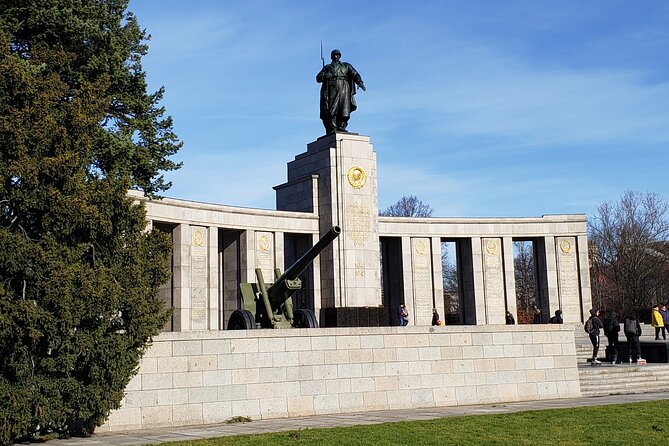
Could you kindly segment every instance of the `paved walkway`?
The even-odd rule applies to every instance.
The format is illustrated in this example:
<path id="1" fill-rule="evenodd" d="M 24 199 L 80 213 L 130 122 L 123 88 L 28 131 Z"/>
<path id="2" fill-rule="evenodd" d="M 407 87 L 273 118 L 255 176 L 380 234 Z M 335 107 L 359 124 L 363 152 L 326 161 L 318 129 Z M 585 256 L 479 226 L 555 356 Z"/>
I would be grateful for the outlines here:
<path id="1" fill-rule="evenodd" d="M 532 410 L 607 405 L 612 404 L 669 399 L 669 392 L 628 395 L 616 395 L 601 397 L 591 397 L 484 405 L 379 411 L 372 412 L 322 415 L 294 418 L 261 420 L 244 423 L 208 425 L 162 428 L 153 430 L 129 431 L 114 433 L 100 433 L 88 438 L 75 438 L 49 441 L 47 446 L 86 446 L 101 445 L 124 446 L 161 443 L 171 441 L 193 440 L 233 435 L 278 432 L 310 428 L 323 428 L 374 424 L 412 420 L 428 420 L 440 418 L 485 414 L 512 413 Z"/>

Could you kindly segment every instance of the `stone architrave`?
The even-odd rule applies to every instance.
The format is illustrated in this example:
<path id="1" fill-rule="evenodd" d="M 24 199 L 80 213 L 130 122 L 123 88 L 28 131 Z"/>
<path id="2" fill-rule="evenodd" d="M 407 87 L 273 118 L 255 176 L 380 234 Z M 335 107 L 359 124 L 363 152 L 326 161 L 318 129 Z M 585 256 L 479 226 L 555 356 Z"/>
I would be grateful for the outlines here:
<path id="1" fill-rule="evenodd" d="M 556 237 L 556 246 L 555 248 L 557 260 L 558 283 L 558 294 L 564 322 L 580 322 L 581 303 L 580 292 L 578 262 L 577 255 L 578 249 L 575 237 Z"/>
<path id="2" fill-rule="evenodd" d="M 430 325 L 432 319 L 433 297 L 432 265 L 431 258 L 431 239 L 427 238 L 412 238 L 411 243 L 411 253 L 413 282 L 413 308 L 414 314 L 412 318 L 416 325 Z"/>
<path id="3" fill-rule="evenodd" d="M 254 234 L 256 239 L 255 246 L 255 252 L 256 268 L 260 268 L 262 272 L 264 281 L 269 284 L 274 282 L 275 252 L 274 234 L 270 232 L 261 232 L 259 231 Z"/>
<path id="4" fill-rule="evenodd" d="M 208 240 L 208 231 L 206 227 L 196 226 L 191 226 L 191 257 L 190 285 L 191 299 L 190 304 L 191 330 L 204 330 L 208 329 Z"/>
<path id="5" fill-rule="evenodd" d="M 506 308 L 505 303 L 504 277 L 502 251 L 502 240 L 499 238 L 482 238 L 482 249 L 486 316 L 486 324 L 504 324 Z"/>

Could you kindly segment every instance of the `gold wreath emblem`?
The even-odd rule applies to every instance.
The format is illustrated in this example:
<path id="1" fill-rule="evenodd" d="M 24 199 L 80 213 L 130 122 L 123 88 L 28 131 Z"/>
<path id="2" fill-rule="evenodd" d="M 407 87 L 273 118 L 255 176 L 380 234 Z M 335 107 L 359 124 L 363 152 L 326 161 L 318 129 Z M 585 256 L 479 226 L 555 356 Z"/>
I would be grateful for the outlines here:
<path id="1" fill-rule="evenodd" d="M 202 231 L 198 229 L 194 232 L 193 237 L 193 245 L 196 246 L 203 246 L 204 239 Z"/>
<path id="2" fill-rule="evenodd" d="M 486 244 L 486 249 L 487 253 L 491 255 L 495 255 L 497 250 L 497 246 L 495 242 L 493 241 L 487 241 Z"/>
<path id="3" fill-rule="evenodd" d="M 349 169 L 347 174 L 348 180 L 351 186 L 356 189 L 361 189 L 366 182 L 367 177 L 365 172 L 362 168 L 357 166 L 354 166 Z"/>
<path id="4" fill-rule="evenodd" d="M 566 240 L 562 240 L 559 245 L 561 250 L 564 254 L 567 254 L 571 252 L 571 248 L 572 248 L 570 241 Z"/>
<path id="5" fill-rule="evenodd" d="M 260 237 L 258 244 L 259 244 L 259 248 L 263 251 L 268 251 L 270 246 L 267 236 L 264 235 Z"/>
<path id="6" fill-rule="evenodd" d="M 415 247 L 416 253 L 420 255 L 424 255 L 426 250 L 426 247 L 423 241 L 419 240 L 418 242 L 417 240 Z"/>

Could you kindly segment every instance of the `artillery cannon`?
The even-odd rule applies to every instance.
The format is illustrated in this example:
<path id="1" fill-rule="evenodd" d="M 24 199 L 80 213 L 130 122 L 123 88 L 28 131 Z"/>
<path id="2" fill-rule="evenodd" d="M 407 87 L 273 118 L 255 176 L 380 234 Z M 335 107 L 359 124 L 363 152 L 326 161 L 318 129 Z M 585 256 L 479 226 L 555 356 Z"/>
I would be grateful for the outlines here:
<path id="1" fill-rule="evenodd" d="M 242 294 L 244 308 L 236 310 L 231 314 L 228 323 L 228 330 L 241 329 L 268 328 L 318 328 L 318 322 L 313 311 L 309 309 L 300 309 L 293 311 L 292 304 L 290 297 L 298 290 L 302 289 L 302 282 L 298 277 L 319 254 L 342 232 L 338 226 L 333 226 L 320 240 L 282 274 L 278 268 L 274 270 L 275 280 L 271 286 L 267 287 L 261 269 L 255 269 L 257 283 L 240 283 L 240 290 Z"/>

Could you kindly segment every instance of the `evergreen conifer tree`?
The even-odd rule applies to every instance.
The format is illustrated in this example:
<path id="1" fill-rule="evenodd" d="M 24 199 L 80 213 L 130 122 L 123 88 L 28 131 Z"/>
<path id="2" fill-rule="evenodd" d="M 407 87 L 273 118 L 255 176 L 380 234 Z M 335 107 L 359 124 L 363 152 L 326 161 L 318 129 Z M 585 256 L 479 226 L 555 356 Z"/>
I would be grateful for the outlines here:
<path id="1" fill-rule="evenodd" d="M 0 445 L 47 432 L 71 435 L 91 433 L 120 403 L 125 387 L 137 369 L 143 351 L 169 318 L 169 310 L 155 299 L 158 286 L 169 278 L 171 243 L 166 235 L 146 230 L 144 207 L 128 198 L 127 190 L 138 189 L 151 198 L 170 187 L 161 173 L 180 167 L 168 158 L 182 146 L 160 104 L 163 90 L 149 94 L 140 60 L 147 50 L 145 34 L 127 8 L 127 0 L 0 0 Z"/>

